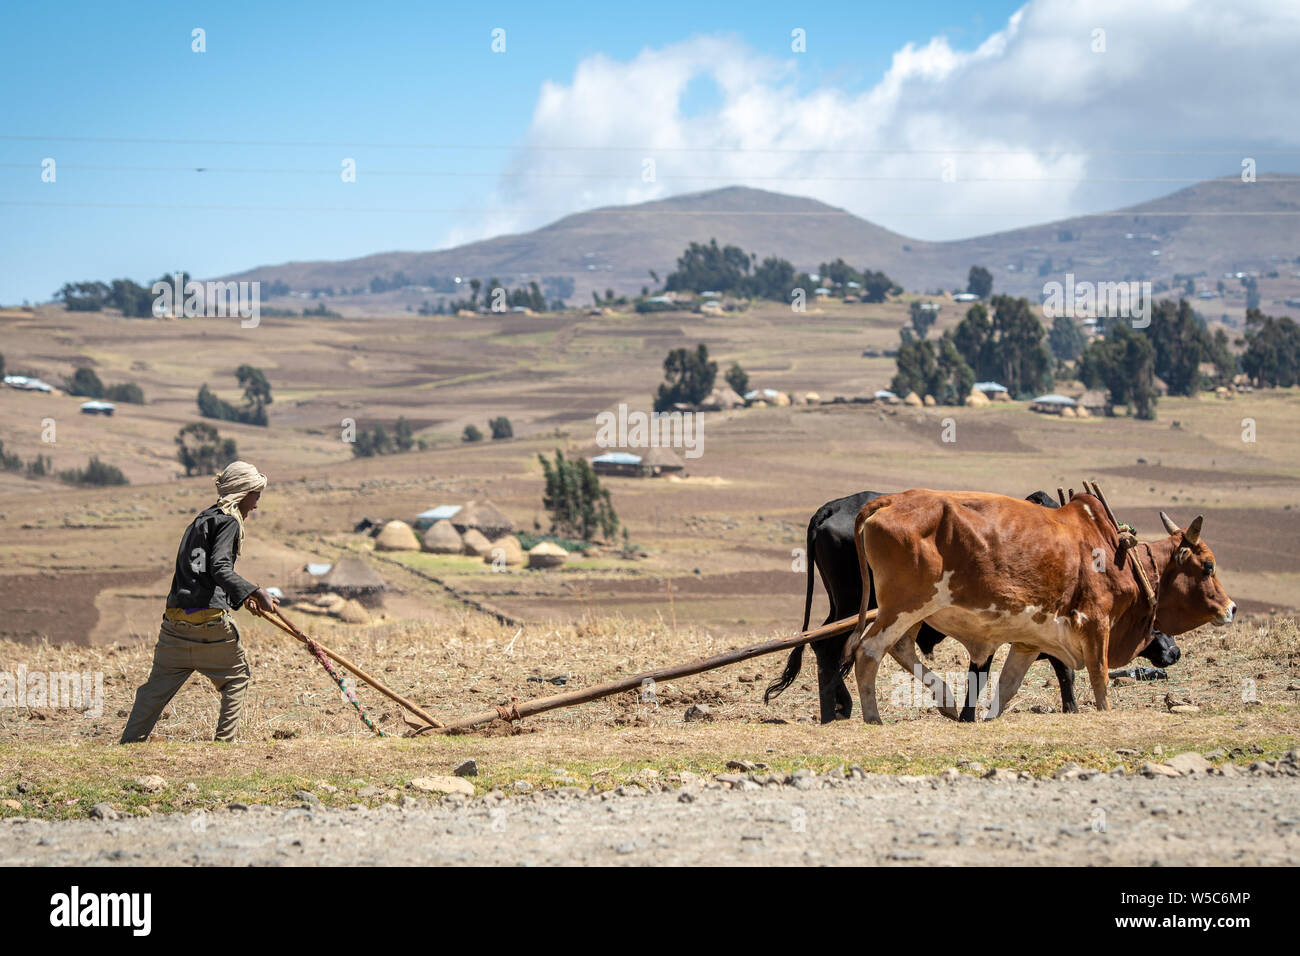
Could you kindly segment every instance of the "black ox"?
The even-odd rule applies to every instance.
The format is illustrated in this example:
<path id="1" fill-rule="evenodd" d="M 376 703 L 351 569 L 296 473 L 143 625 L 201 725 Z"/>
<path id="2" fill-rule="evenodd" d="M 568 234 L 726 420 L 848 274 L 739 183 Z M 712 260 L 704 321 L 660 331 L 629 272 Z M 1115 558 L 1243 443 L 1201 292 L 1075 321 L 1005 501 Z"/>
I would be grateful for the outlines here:
<path id="1" fill-rule="evenodd" d="M 855 520 L 863 505 L 887 493 L 865 491 L 827 502 L 811 518 L 807 534 L 807 585 L 803 631 L 808 629 L 814 587 L 813 566 L 819 572 L 831 606 L 825 624 L 854 615 L 861 608 L 862 580 L 853 533 Z M 851 717 L 852 699 L 843 679 L 848 668 L 841 666 L 840 659 L 847 633 L 811 643 L 817 662 L 821 723 Z M 1172 638 L 1156 630 L 1152 639 L 1141 654 L 1159 668 L 1175 664 L 1182 653 Z M 1051 663 L 1060 687 L 1063 713 L 1078 713 L 1072 670 L 1055 658 L 1043 654 L 1038 657 Z M 788 688 L 800 673 L 805 645 L 795 646 L 780 677 L 770 684 L 764 694 L 765 704 Z M 927 657 L 946 635 L 923 623 L 915 642 Z M 992 661 L 992 656 L 984 662 L 970 661 L 967 688 L 984 687 Z M 1052 509 L 1060 507 L 1055 498 L 1040 490 L 1025 499 Z M 975 708 L 969 690 L 958 719 L 965 722 L 975 721 Z M 877 607 L 873 587 L 868 607 Z"/>

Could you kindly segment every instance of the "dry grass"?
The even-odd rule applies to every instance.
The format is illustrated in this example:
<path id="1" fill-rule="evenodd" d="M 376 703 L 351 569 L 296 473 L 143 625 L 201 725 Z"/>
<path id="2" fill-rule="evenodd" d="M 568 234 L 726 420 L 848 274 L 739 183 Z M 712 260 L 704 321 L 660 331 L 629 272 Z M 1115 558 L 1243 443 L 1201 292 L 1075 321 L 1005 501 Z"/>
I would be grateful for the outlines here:
<path id="1" fill-rule="evenodd" d="M 284 801 L 293 791 L 328 783 L 340 789 L 326 802 L 351 803 L 363 787 L 401 788 L 414 776 L 448 773 L 461 758 L 474 756 L 482 769 L 480 788 L 526 779 L 541 787 L 564 781 L 610 787 L 652 771 L 669 780 L 678 771 L 721 772 L 730 759 L 747 759 L 779 769 L 852 765 L 890 773 L 934 772 L 964 759 L 1046 774 L 1070 759 L 1087 766 L 1135 765 L 1158 754 L 1222 747 L 1241 759 L 1278 755 L 1300 743 L 1300 631 L 1292 618 L 1197 632 L 1181 640 L 1185 656 L 1166 682 L 1116 685 L 1110 714 L 1093 713 L 1086 680 L 1078 680 L 1082 714 L 1033 713 L 1060 705 L 1047 665 L 1035 665 L 1011 714 L 991 724 L 955 725 L 926 710 L 884 701 L 885 727 L 866 727 L 855 719 L 823 728 L 811 721 L 817 707 L 811 653 L 800 681 L 770 707 L 762 704 L 762 688 L 783 661 L 769 657 L 660 686 L 653 705 L 630 693 L 531 718 L 513 735 L 501 724 L 471 736 L 374 740 L 302 647 L 261 622 L 243 622 L 255 678 L 238 742 L 233 747 L 209 744 L 218 698 L 205 680 L 195 677 L 174 700 L 149 745 L 114 746 L 136 687 L 148 673 L 150 643 L 98 648 L 0 644 L 0 670 L 103 671 L 106 680 L 103 718 L 86 718 L 68 709 L 0 709 L 0 792 L 21 799 L 23 814 L 70 817 L 105 799 L 124 809 L 188 809 L 235 800 Z M 565 690 L 720 651 L 726 646 L 702 630 L 588 615 L 574 623 L 505 628 L 467 612 L 442 630 L 403 621 L 355 628 L 315 619 L 300 622 L 319 638 L 439 715 L 454 716 L 483 711 L 497 702 L 558 692 L 559 687 L 527 679 L 566 676 Z M 384 728 L 397 735 L 405 730 L 394 705 L 364 685 L 358 694 Z M 955 643 L 940 645 L 934 666 L 941 671 L 964 671 Z M 155 772 L 170 782 L 163 794 L 140 794 L 130 781 Z M 1171 715 L 1163 704 L 1166 693 L 1199 704 L 1199 714 Z M 709 706 L 713 722 L 684 723 L 683 712 L 693 702 Z M 20 778 L 33 785 L 25 795 L 13 791 Z"/>

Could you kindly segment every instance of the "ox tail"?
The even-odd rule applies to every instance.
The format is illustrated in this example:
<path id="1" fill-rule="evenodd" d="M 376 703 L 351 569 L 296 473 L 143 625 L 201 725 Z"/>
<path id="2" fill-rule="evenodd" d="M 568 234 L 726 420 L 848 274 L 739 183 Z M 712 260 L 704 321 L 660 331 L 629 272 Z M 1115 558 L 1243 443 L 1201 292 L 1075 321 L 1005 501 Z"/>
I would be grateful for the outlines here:
<path id="1" fill-rule="evenodd" d="M 888 506 L 889 496 L 870 501 L 860 512 L 855 520 L 854 538 L 859 564 L 863 577 L 863 584 L 858 625 L 846 640 L 840 662 L 841 676 L 846 676 L 853 663 L 856 650 L 863 641 L 868 625 L 866 618 L 870 603 L 873 589 L 872 582 L 872 573 L 867 557 L 865 537 L 866 524 L 881 507 Z"/>
<path id="2" fill-rule="evenodd" d="M 807 645 L 802 644 L 793 648 L 781 675 L 766 688 L 764 695 L 765 705 L 785 691 L 798 676 L 801 670 L 804 651 Z M 807 567 L 807 577 L 805 607 L 802 630 L 807 631 L 809 627 L 811 607 L 814 588 L 814 569 L 813 550 L 816 516 L 810 521 L 807 532 L 805 559 Z"/>
<path id="3" fill-rule="evenodd" d="M 799 675 L 801 669 L 804 650 L 807 645 L 797 645 L 792 651 L 788 659 L 782 674 L 767 687 L 764 693 L 764 704 L 768 703 L 787 689 Z"/>

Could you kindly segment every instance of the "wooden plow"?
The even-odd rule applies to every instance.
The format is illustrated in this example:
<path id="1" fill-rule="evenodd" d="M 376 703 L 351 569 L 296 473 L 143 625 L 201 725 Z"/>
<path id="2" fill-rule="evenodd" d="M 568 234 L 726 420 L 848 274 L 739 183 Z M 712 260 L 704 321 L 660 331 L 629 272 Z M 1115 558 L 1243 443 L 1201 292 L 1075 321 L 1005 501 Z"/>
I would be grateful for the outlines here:
<path id="1" fill-rule="evenodd" d="M 551 710 L 578 705 L 620 693 L 639 689 L 645 685 L 693 675 L 849 632 L 858 624 L 858 615 L 843 619 L 791 636 L 738 648 L 682 664 L 671 665 L 590 687 L 523 701 L 512 698 L 510 704 L 447 723 L 440 722 L 405 697 L 400 696 L 345 658 L 313 640 L 277 611 L 274 615 L 260 614 L 274 625 L 307 645 L 309 649 L 329 657 L 418 718 L 418 722 L 404 717 L 412 736 L 434 733 L 460 733 L 499 719 L 511 722 Z M 360 705 L 352 700 L 365 723 L 374 729 Z M 866 613 L 868 621 L 873 620 L 877 612 L 874 608 Z"/>

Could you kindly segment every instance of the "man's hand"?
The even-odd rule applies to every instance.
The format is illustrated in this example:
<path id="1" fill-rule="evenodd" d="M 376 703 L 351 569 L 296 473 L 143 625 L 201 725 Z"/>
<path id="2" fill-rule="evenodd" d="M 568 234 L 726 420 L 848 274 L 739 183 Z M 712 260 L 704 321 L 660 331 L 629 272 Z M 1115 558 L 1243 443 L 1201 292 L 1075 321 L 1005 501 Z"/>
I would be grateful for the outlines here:
<path id="1" fill-rule="evenodd" d="M 247 598 L 245 605 L 252 613 L 264 616 L 274 613 L 278 608 L 278 601 L 263 588 L 258 588 Z"/>

